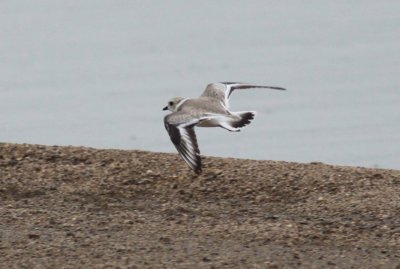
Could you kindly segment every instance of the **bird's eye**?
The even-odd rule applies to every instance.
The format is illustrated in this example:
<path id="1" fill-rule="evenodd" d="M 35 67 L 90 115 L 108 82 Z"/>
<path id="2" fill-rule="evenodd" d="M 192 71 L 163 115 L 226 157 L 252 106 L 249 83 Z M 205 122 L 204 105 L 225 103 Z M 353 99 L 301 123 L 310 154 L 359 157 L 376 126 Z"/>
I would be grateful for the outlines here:
<path id="1" fill-rule="evenodd" d="M 167 104 L 170 106 L 174 105 L 173 104 L 173 102 L 171 101 Z"/>

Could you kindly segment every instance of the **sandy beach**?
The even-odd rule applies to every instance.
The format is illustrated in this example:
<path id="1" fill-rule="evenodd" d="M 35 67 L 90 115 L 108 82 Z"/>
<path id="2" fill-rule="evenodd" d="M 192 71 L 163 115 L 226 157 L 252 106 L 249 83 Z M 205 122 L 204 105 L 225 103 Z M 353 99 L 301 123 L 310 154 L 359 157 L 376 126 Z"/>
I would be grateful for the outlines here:
<path id="1" fill-rule="evenodd" d="M 295 163 L 271 161 L 258 161 L 227 158 L 204 157 L 203 173 L 199 176 L 190 171 L 177 154 L 172 154 L 130 150 L 105 150 L 81 147 L 67 147 L 1 143 L 0 148 L 0 264 L 5 268 L 396 268 L 400 268 L 400 171 L 327 165 L 322 163 Z"/>

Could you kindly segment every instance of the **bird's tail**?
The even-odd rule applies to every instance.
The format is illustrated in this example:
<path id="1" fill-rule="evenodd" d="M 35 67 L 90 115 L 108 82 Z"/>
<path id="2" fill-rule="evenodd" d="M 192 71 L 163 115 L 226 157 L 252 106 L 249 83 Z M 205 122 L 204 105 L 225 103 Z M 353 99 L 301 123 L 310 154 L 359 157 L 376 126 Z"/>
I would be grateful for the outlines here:
<path id="1" fill-rule="evenodd" d="M 244 127 L 249 124 L 255 118 L 256 114 L 256 112 L 254 111 L 246 111 L 244 112 L 235 112 L 235 115 L 238 116 L 238 119 L 234 121 L 231 122 L 231 126 L 239 129 Z"/>

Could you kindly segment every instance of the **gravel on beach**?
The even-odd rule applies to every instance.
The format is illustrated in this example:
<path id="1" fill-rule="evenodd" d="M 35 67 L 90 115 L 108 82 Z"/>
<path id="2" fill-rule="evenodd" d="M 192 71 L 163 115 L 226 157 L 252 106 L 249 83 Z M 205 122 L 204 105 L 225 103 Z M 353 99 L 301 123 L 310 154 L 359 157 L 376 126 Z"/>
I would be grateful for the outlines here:
<path id="1" fill-rule="evenodd" d="M 197 177 L 176 154 L 128 150 L 105 150 L 92 148 L 0 143 L 0 263 L 2 268 L 299 268 L 387 268 L 400 269 L 400 171 L 328 165 L 321 163 L 298 163 L 279 161 L 261 161 L 203 156 L 203 173 Z"/>

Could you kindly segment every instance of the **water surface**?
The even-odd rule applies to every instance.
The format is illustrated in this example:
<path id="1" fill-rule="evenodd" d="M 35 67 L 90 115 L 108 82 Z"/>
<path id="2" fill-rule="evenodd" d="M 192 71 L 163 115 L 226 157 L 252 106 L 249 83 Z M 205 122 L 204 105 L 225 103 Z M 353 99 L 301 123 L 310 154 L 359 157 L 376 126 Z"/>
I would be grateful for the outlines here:
<path id="1" fill-rule="evenodd" d="M 238 133 L 230 133 L 222 129 L 197 129 L 202 154 L 206 155 L 305 162 L 316 161 L 338 164 L 400 169 L 400 39 L 398 33 L 400 17 L 400 3 L 396 1 L 363 1 L 358 3 L 345 1 L 324 2 L 318 1 L 299 2 L 249 1 L 203 1 L 198 3 L 185 1 L 64 1 L 44 0 L 39 2 L 7 0 L 0 3 L 0 58 L 0 142 L 7 142 L 89 146 L 103 148 L 139 149 L 155 151 L 176 152 L 161 123 L 165 113 L 161 110 L 169 98 L 175 96 L 195 97 L 201 94 L 207 83 L 217 81 L 238 81 L 287 87 L 287 92 L 257 90 L 236 92 L 232 95 L 231 106 L 233 110 L 257 110 L 258 116 L 251 126 Z"/>

